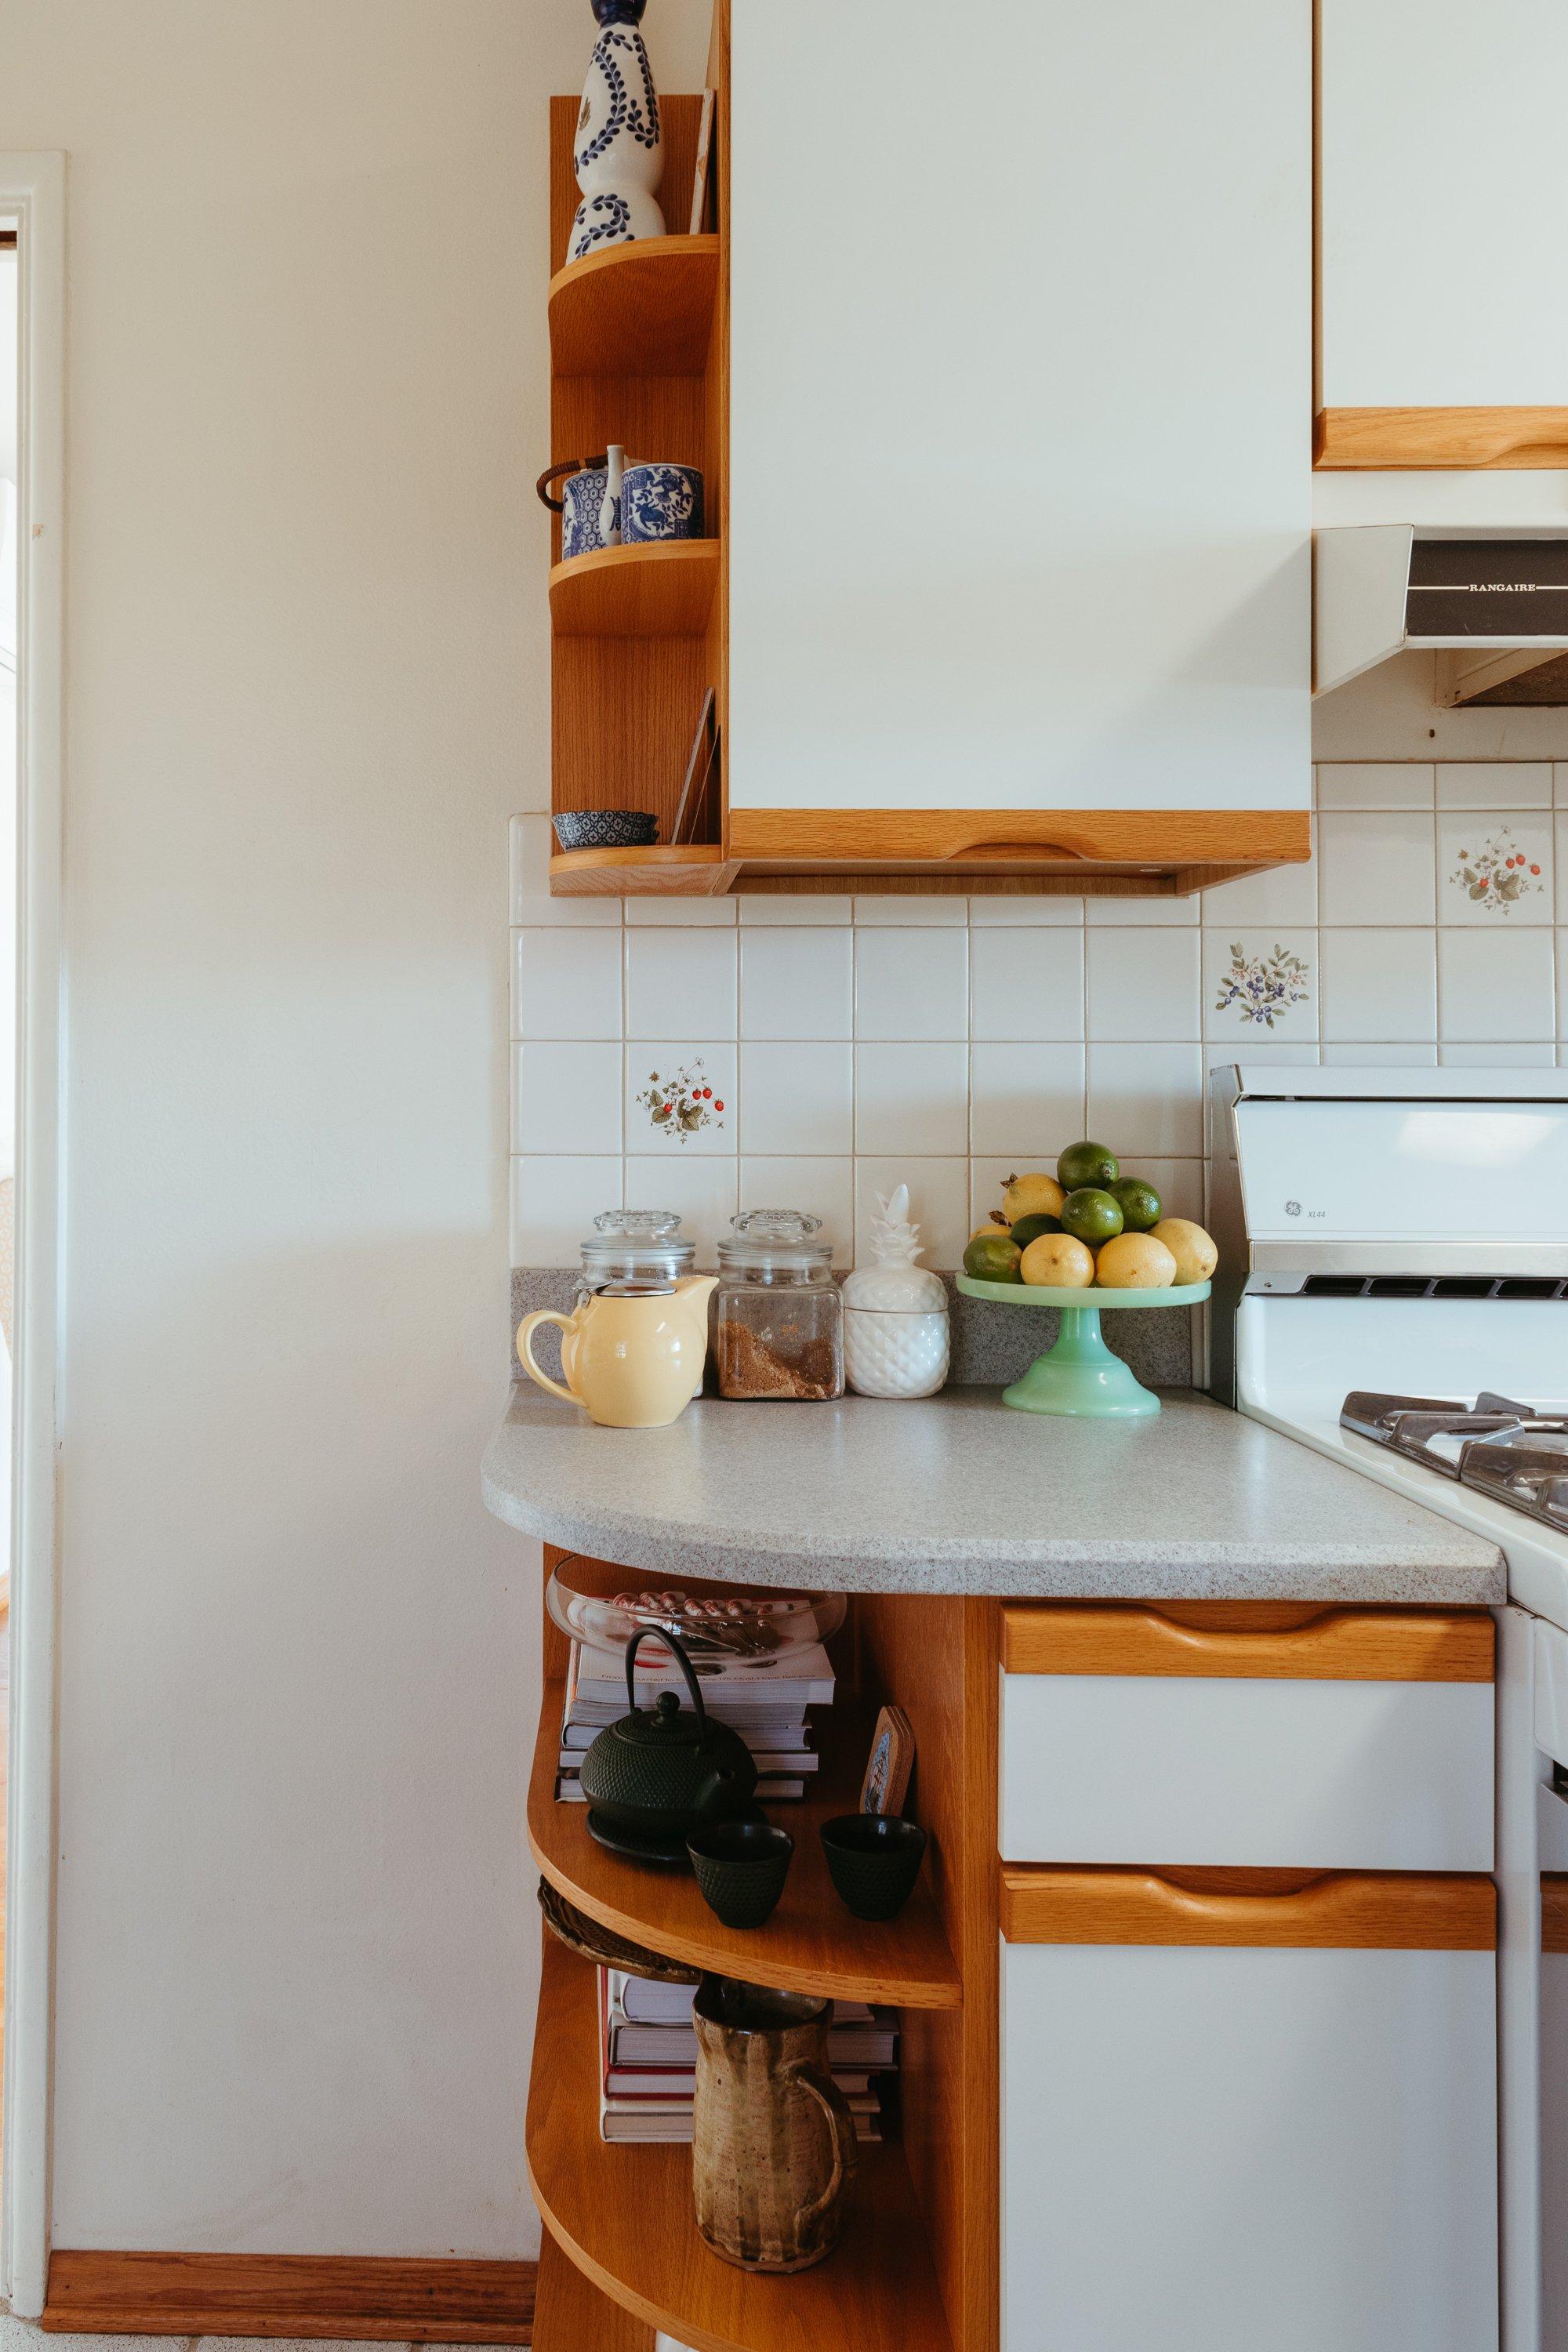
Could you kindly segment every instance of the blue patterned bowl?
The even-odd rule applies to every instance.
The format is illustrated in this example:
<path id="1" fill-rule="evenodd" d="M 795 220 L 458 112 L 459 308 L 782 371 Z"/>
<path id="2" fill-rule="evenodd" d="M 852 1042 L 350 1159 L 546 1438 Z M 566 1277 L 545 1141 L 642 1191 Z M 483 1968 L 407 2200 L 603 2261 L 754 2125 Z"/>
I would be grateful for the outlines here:
<path id="1" fill-rule="evenodd" d="M 611 848 L 654 845 L 658 835 L 658 818 L 650 813 L 607 809 L 561 813 L 552 820 L 562 851 L 593 848 Z"/>

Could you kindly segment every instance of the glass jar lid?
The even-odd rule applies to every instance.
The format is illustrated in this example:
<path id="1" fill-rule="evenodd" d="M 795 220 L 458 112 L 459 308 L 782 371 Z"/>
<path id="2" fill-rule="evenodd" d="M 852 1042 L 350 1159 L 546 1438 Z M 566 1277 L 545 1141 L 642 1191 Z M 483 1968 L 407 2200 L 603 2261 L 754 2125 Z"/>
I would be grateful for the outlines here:
<path id="1" fill-rule="evenodd" d="M 680 1214 L 664 1210 L 614 1210 L 599 1213 L 594 1220 L 595 1231 L 580 1244 L 583 1273 L 595 1288 L 613 1280 L 675 1280 L 692 1271 L 696 1251 L 695 1241 L 679 1234 Z"/>
<path id="2" fill-rule="evenodd" d="M 732 1234 L 717 1244 L 721 1269 L 764 1272 L 826 1268 L 831 1265 L 833 1248 L 831 1241 L 813 1239 L 823 1224 L 821 1218 L 794 1210 L 756 1210 L 731 1217 Z"/>

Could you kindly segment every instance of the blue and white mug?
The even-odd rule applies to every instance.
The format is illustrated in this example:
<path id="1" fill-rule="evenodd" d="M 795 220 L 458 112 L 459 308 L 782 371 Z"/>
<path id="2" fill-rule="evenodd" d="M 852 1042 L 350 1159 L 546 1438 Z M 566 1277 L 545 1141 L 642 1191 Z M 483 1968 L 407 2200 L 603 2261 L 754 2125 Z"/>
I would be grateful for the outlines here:
<path id="1" fill-rule="evenodd" d="M 673 462 L 645 462 L 626 467 L 622 483 L 621 522 L 623 542 L 627 544 L 700 539 L 703 535 L 704 476 L 695 467 Z"/>

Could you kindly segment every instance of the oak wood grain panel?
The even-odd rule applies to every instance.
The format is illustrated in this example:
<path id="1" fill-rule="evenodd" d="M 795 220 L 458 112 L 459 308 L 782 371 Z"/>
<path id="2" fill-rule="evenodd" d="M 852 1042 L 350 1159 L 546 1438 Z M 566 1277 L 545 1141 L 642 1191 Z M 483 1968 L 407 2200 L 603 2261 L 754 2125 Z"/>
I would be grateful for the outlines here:
<path id="1" fill-rule="evenodd" d="M 377 2341 L 527 2344 L 532 2326 L 536 2265 L 523 2262 L 137 2252 L 55 2249 L 50 2257 L 43 2329 L 75 2334 L 223 2335 Z"/>
<path id="2" fill-rule="evenodd" d="M 728 847 L 739 858 L 853 863 L 895 859 L 964 861 L 979 866 L 1053 861 L 1068 869 L 1081 864 L 1200 865 L 1212 862 L 1245 867 L 1304 860 L 1310 856 L 1310 815 L 1306 810 L 965 810 L 772 809 L 731 808 Z"/>
<path id="3" fill-rule="evenodd" d="M 546 2229 L 540 2256 L 532 2341 L 533 2352 L 654 2352 L 655 2332 L 651 2326 L 607 2297 L 576 2266 Z"/>
<path id="4" fill-rule="evenodd" d="M 557 636 L 552 639 L 552 809 L 617 808 L 652 811 L 660 822 L 660 845 L 668 845 L 707 685 L 705 645 L 701 637 L 646 638 Z"/>
<path id="5" fill-rule="evenodd" d="M 730 234 L 731 0 L 714 0 L 707 75 L 715 97 L 710 169 L 717 186 L 716 219 L 719 242 L 719 272 L 703 391 L 705 442 L 708 455 L 705 488 L 707 530 L 720 548 L 719 581 L 709 622 L 706 677 L 714 693 L 719 750 L 717 828 L 721 839 L 727 842 L 729 782 L 730 561 L 729 552 L 731 389 L 731 238 Z"/>
<path id="6" fill-rule="evenodd" d="M 993 2352 L 997 2341 L 999 2296 L 998 1931 L 996 1864 L 998 1683 L 996 1604 L 989 1600 L 881 1595 L 861 1597 L 855 1602 L 867 1704 L 895 1699 L 910 1717 L 916 1746 L 915 1776 L 905 1809 L 927 1827 L 931 1838 L 929 1869 L 950 1945 L 963 1974 L 963 2007 L 957 2011 L 905 2011 L 901 2053 L 904 2145 L 954 2341 L 966 2352 Z"/>
<path id="7" fill-rule="evenodd" d="M 1088 1867 L 1004 1868 L 1001 1874 L 1001 1933 L 1008 1942 L 1088 1945 L 1155 1945 L 1292 1948 L 1494 1949 L 1496 1942 L 1496 1890 L 1491 1879 L 1480 1875 L 1409 1873 L 1309 1873 Z"/>
<path id="8" fill-rule="evenodd" d="M 1248 1604 L 1219 1604 L 1221 1619 L 1205 1615 L 1202 1605 L 1043 1603 L 1005 1607 L 1002 1613 L 1002 1660 L 1006 1672 L 1023 1675 L 1130 1675 L 1388 1681 L 1491 1682 L 1495 1670 L 1495 1625 L 1486 1611 L 1306 1607 L 1299 1614 L 1264 1608 L 1248 1622 Z"/>
<path id="9" fill-rule="evenodd" d="M 1330 407 L 1320 411 L 1315 436 L 1315 467 L 1320 470 L 1534 469 L 1568 467 L 1568 406 L 1495 407 Z"/>
<path id="10" fill-rule="evenodd" d="M 548 299 L 552 369 L 559 377 L 591 375 L 700 376 L 704 371 L 712 328 L 719 257 L 716 236 L 674 236 L 612 247 L 567 265 L 550 282 Z"/>
<path id="11" fill-rule="evenodd" d="M 861 2146 L 843 2239 L 832 2257 L 817 2267 L 784 2279 L 759 2276 L 720 2261 L 699 2239 L 693 2218 L 689 2148 L 677 2146 L 606 2146 L 597 2135 L 598 2037 L 594 1969 L 546 1938 L 526 2133 L 530 2179 L 548 2228 L 579 2269 L 609 2298 L 697 2352 L 804 2352 L 809 2347 L 842 2345 L 858 2352 L 952 2352 L 919 2210 L 898 2143 Z"/>
<path id="12" fill-rule="evenodd" d="M 1541 1876 L 1542 1949 L 1543 1954 L 1558 1955 L 1568 1953 L 1568 1874 L 1542 1873 Z"/>
<path id="13" fill-rule="evenodd" d="M 712 604 L 719 567 L 719 549 L 712 540 L 611 546 L 553 566 L 549 585 L 552 628 L 557 635 L 629 637 L 705 636 Z"/>
<path id="14" fill-rule="evenodd" d="M 554 898 L 651 896 L 710 897 L 725 894 L 735 871 L 717 845 L 673 848 L 660 846 L 641 850 L 591 850 L 552 854 L 550 864 L 550 887 Z"/>

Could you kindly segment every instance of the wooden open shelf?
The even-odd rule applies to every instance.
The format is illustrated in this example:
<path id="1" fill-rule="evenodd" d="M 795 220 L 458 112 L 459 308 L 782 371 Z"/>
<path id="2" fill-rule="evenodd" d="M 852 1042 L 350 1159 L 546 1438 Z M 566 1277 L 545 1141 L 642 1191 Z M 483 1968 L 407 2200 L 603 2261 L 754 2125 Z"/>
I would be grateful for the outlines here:
<path id="1" fill-rule="evenodd" d="M 861 2146 L 844 2235 L 832 2256 L 816 2268 L 783 2279 L 754 2274 L 721 2262 L 700 2240 L 693 2218 L 690 2150 L 683 2146 L 607 2146 L 597 2137 L 599 2040 L 594 1969 L 546 1937 L 527 2125 L 527 2162 L 535 2199 L 550 2231 L 575 2266 L 611 2301 L 698 2352 L 804 2352 L 804 2347 L 841 2344 L 858 2352 L 952 2352 L 952 2342 L 928 2253 L 929 2231 L 916 2201 L 901 2150 L 896 2143 Z"/>
<path id="2" fill-rule="evenodd" d="M 606 548 L 554 565 L 549 578 L 552 625 L 556 635 L 628 637 L 702 637 L 707 628 L 719 574 L 720 547 L 710 539 Z"/>
<path id="3" fill-rule="evenodd" d="M 693 845 L 673 847 L 661 845 L 627 849 L 595 849 L 552 853 L 550 862 L 550 885 L 552 897 L 691 896 L 700 898 L 724 894 L 734 873 L 718 845 Z"/>
<path id="4" fill-rule="evenodd" d="M 795 1838 L 795 1852 L 781 1904 L 763 1928 L 744 1931 L 726 1927 L 708 1907 L 689 1873 L 643 1867 L 606 1853 L 588 1834 L 585 1806 L 558 1802 L 554 1798 L 563 1687 L 552 1680 L 545 1688 L 528 1805 L 528 1830 L 532 1854 L 544 1876 L 581 1910 L 617 1933 L 705 1969 L 817 1995 L 925 2009 L 956 2008 L 962 2000 L 961 1983 L 931 1891 L 930 1860 L 907 1906 L 891 1923 L 863 1923 L 843 1907 L 832 1887 L 817 1832 L 823 1820 L 856 1809 L 874 1718 L 841 1703 L 832 1710 L 830 1748 L 816 1777 L 821 1791 L 802 1801 L 776 1806 L 772 1816 Z"/>
<path id="5" fill-rule="evenodd" d="M 608 375 L 620 377 L 700 376 L 706 367 L 719 278 L 720 240 L 716 235 L 672 236 L 615 247 L 567 265 L 552 278 L 548 297 L 552 369 L 555 376 Z"/>

